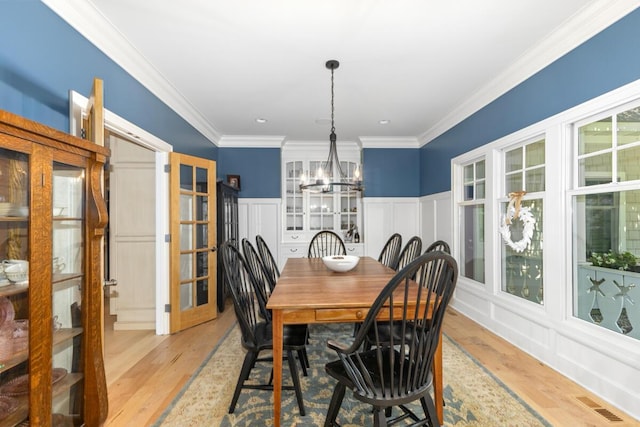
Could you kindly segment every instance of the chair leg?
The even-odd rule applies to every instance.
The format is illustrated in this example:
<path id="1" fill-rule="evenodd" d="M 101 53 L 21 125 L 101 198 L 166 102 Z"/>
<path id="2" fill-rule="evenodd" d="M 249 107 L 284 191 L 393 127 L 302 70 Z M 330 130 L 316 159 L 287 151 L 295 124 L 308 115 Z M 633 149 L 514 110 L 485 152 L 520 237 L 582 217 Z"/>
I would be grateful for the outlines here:
<path id="1" fill-rule="evenodd" d="M 374 424 L 372 424 L 376 427 L 386 427 L 387 425 L 387 420 L 385 414 L 385 409 L 383 408 L 374 408 Z"/>
<path id="2" fill-rule="evenodd" d="M 302 416 L 306 416 L 302 394 L 299 376 L 298 375 L 298 371 L 296 366 L 296 362 L 292 350 L 287 350 L 287 357 L 295 392 L 300 414 Z"/>
<path id="3" fill-rule="evenodd" d="M 439 419 L 437 413 L 434 403 L 430 396 L 423 396 L 420 400 L 424 411 L 428 418 L 432 427 L 440 427 Z"/>
<path id="4" fill-rule="evenodd" d="M 338 425 L 335 422 L 345 394 L 346 388 L 344 384 L 337 382 L 332 395 L 325 420 L 324 427 L 332 427 Z"/>
<path id="5" fill-rule="evenodd" d="M 229 413 L 233 413 L 236 405 L 244 383 L 248 378 L 258 356 L 257 352 L 247 352 L 245 356 L 241 370 L 234 393 L 232 400 L 229 407 Z"/>
<path id="6" fill-rule="evenodd" d="M 298 355 L 298 359 L 302 368 L 303 376 L 308 376 L 307 368 L 308 366 L 308 361 L 306 355 L 306 350 L 304 349 L 300 349 L 302 350 L 297 350 Z"/>

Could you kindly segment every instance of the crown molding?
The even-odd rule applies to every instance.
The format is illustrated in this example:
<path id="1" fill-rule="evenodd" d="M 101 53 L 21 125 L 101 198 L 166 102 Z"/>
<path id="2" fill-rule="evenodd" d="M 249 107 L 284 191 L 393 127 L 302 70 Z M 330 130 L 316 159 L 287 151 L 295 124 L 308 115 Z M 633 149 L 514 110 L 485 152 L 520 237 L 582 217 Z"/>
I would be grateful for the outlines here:
<path id="1" fill-rule="evenodd" d="M 419 148 L 420 146 L 418 138 L 414 137 L 359 137 L 363 148 Z"/>
<path id="2" fill-rule="evenodd" d="M 511 66 L 494 78 L 491 82 L 469 97 L 467 101 L 460 105 L 431 128 L 418 137 L 421 146 L 430 142 L 468 117 L 564 55 L 608 27 L 640 6 L 640 0 L 621 1 L 617 0 L 600 0 L 589 4 L 564 23 L 544 40 L 525 53 Z"/>
<path id="3" fill-rule="evenodd" d="M 82 0 L 42 0 L 44 4 L 122 68 L 207 138 L 215 144 L 221 138 L 220 134 L 204 117 L 200 112 L 159 73 L 131 44 L 95 7 L 90 1 Z"/>
<path id="4" fill-rule="evenodd" d="M 218 147 L 253 148 L 280 148 L 283 144 L 285 137 L 283 136 L 246 136 L 226 135 L 221 137 L 218 143 Z"/>

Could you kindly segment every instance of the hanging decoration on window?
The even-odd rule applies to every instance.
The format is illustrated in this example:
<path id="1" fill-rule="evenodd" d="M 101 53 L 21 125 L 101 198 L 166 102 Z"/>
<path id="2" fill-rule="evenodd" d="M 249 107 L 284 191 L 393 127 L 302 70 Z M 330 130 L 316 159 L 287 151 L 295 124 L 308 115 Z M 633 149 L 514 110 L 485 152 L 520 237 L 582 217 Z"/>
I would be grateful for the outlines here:
<path id="1" fill-rule="evenodd" d="M 526 191 L 515 192 L 509 193 L 509 203 L 505 212 L 502 216 L 500 224 L 500 233 L 505 243 L 517 252 L 523 252 L 530 245 L 535 227 L 535 219 L 529 207 L 521 207 L 521 198 L 526 194 Z M 520 220 L 522 224 L 522 238 L 514 242 L 511 235 L 511 225 L 516 220 Z"/>

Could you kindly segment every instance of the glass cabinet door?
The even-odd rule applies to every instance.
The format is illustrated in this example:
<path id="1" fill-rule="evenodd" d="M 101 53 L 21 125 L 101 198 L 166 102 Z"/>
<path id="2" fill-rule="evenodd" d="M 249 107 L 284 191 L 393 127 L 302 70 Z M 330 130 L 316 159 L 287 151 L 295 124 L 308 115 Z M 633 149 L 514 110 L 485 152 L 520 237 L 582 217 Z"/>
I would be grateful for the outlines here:
<path id="1" fill-rule="evenodd" d="M 303 170 L 303 161 L 291 161 L 286 163 L 285 170 L 285 217 L 285 226 L 287 231 L 302 231 L 304 226 L 303 221 L 304 210 L 303 209 L 303 195 L 299 187 L 299 180 Z"/>
<path id="2" fill-rule="evenodd" d="M 52 416 L 55 423 L 68 423 L 66 425 L 79 425 L 82 421 L 84 388 L 82 355 L 83 329 L 81 312 L 83 305 L 82 297 L 86 279 L 84 262 L 85 196 L 85 172 L 83 168 L 57 163 L 53 164 L 52 248 L 52 314 L 51 325 L 53 336 L 52 363 Z"/>
<path id="3" fill-rule="evenodd" d="M 6 149 L 0 147 L 0 339 L 0 425 L 15 425 L 28 418 L 29 408 L 29 366 L 28 362 L 29 308 L 28 294 L 29 284 L 29 237 L 29 158 L 26 154 Z"/>

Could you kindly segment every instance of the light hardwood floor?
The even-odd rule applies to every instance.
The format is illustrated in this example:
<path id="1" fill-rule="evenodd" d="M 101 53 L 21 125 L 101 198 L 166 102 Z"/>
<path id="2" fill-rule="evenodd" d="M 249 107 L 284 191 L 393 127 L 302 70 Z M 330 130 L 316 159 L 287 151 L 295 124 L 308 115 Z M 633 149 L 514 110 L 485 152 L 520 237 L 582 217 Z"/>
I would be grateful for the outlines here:
<path id="1" fill-rule="evenodd" d="M 109 415 L 106 425 L 110 427 L 121 426 L 146 426 L 152 424 L 160 415 L 221 338 L 235 322 L 234 310 L 228 305 L 216 320 L 204 324 L 170 336 L 155 336 L 152 331 L 110 331 L 111 318 L 106 319 L 105 344 L 106 371 L 109 395 Z M 634 420 L 620 410 L 608 404 L 579 386 L 452 309 L 445 319 L 444 332 L 456 341 L 554 426 L 639 426 L 640 422 Z M 617 416 L 621 421 L 610 421 L 598 411 L 608 416 Z"/>

